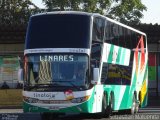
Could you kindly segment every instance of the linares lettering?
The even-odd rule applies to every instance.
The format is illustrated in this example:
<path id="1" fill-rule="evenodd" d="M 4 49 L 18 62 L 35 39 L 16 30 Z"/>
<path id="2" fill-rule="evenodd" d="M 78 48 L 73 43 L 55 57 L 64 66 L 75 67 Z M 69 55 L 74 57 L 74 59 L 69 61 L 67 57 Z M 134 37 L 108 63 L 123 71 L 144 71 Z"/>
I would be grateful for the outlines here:
<path id="1" fill-rule="evenodd" d="M 46 55 L 44 56 L 40 56 L 40 61 L 74 61 L 74 59 L 73 55 L 56 55 L 50 56 Z"/>

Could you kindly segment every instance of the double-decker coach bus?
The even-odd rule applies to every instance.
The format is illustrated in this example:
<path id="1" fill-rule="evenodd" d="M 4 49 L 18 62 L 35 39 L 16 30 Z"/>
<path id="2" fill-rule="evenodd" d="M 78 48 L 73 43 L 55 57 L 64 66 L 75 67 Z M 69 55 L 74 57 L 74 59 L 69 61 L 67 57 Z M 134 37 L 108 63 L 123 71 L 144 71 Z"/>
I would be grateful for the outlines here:
<path id="1" fill-rule="evenodd" d="M 38 112 L 43 113 L 42 117 L 56 113 L 100 113 L 105 116 L 111 116 L 112 111 L 127 110 L 132 114 L 138 112 L 139 107 L 143 107 L 147 105 L 148 68 L 148 55 L 146 34 L 142 32 L 96 13 L 91 13 L 68 11 L 62 12 L 51 12 L 34 15 L 30 18 L 26 37 L 24 55 L 24 79 L 23 102 L 23 106 L 24 112 Z"/>

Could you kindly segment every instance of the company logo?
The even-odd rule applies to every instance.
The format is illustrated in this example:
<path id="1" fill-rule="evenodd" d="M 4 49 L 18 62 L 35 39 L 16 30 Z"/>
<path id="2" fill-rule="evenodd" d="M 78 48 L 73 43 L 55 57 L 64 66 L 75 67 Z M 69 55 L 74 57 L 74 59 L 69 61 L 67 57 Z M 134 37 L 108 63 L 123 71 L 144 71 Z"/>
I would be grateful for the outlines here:
<path id="1" fill-rule="evenodd" d="M 53 98 L 51 99 L 55 98 L 56 94 L 50 93 L 35 93 L 33 94 L 34 98 L 48 98 L 50 99 Z"/>

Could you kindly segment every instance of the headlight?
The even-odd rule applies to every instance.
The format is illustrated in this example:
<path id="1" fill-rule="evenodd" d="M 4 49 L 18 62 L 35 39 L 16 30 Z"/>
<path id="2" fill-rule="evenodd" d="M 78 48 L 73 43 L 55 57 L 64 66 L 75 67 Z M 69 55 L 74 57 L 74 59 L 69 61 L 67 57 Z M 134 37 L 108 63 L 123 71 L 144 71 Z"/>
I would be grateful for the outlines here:
<path id="1" fill-rule="evenodd" d="M 85 96 L 83 97 L 75 98 L 70 101 L 73 103 L 80 103 L 88 100 L 90 96 Z"/>
<path id="2" fill-rule="evenodd" d="M 38 101 L 38 99 L 27 97 L 23 97 L 24 101 L 28 102 L 29 103 L 37 103 Z"/>

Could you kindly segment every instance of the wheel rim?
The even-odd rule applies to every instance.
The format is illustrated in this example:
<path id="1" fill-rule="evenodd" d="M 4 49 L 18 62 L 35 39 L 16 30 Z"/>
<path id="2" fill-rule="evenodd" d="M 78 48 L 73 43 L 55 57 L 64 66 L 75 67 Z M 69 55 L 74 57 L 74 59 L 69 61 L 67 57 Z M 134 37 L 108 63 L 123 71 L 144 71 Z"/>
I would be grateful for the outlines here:
<path id="1" fill-rule="evenodd" d="M 139 103 L 136 103 L 136 105 L 135 112 L 138 113 L 139 109 Z"/>
<path id="2" fill-rule="evenodd" d="M 131 111 L 131 114 L 134 114 L 135 113 L 136 105 L 135 97 L 134 95 L 133 100 Z"/>

